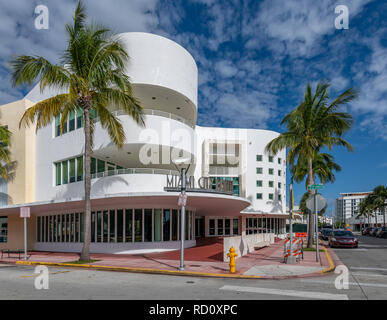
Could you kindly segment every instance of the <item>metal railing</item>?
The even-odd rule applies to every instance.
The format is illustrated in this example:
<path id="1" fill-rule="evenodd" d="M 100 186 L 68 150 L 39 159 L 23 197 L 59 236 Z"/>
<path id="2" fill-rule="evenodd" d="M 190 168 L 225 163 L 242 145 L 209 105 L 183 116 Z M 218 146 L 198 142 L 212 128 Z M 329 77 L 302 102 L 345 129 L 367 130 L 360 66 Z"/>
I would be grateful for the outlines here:
<path id="1" fill-rule="evenodd" d="M 151 115 L 160 116 L 166 118 L 167 118 L 178 121 L 194 129 L 194 124 L 193 126 L 190 122 L 183 118 L 171 113 L 158 110 L 146 109 L 144 109 L 144 114 L 147 115 Z M 127 115 L 127 113 L 123 110 L 117 110 L 112 113 L 116 116 Z M 95 122 L 98 122 L 99 121 L 99 117 L 98 116 L 95 120 Z"/>
<path id="2" fill-rule="evenodd" d="M 127 168 L 125 169 L 118 169 L 110 170 L 102 172 L 99 172 L 91 175 L 91 179 L 99 178 L 118 175 L 129 174 L 152 174 L 173 175 L 179 175 L 179 172 L 175 170 L 160 169 L 148 168 Z"/>
<path id="3" fill-rule="evenodd" d="M 239 167 L 229 167 L 215 166 L 211 166 L 209 167 L 209 171 L 208 173 L 212 175 L 216 174 L 219 175 L 238 175 L 239 173 Z"/>

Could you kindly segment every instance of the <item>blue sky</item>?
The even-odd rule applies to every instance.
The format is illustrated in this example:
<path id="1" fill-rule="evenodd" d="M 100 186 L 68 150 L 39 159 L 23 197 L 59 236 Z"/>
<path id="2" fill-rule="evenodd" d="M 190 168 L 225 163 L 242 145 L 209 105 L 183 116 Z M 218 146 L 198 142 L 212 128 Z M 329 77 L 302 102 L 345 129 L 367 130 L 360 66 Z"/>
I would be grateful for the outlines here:
<path id="1" fill-rule="evenodd" d="M 116 32 L 135 31 L 153 32 L 167 37 L 181 44 L 191 53 L 197 62 L 199 70 L 199 109 L 198 124 L 204 126 L 216 126 L 270 129 L 283 132 L 279 124 L 283 116 L 300 102 L 307 82 L 315 85 L 319 79 L 332 82 L 331 97 L 352 86 L 360 91 L 360 98 L 345 109 L 355 117 L 353 129 L 345 136 L 356 150 L 350 154 L 345 149 L 336 148 L 331 151 L 335 159 L 343 168 L 342 172 L 336 174 L 336 182 L 325 187 L 322 192 L 330 204 L 329 213 L 333 210 L 333 200 L 340 192 L 367 191 L 379 184 L 387 184 L 387 2 L 380 0 L 348 0 L 344 1 L 284 0 L 244 1 L 238 0 L 219 1 L 210 0 L 85 0 L 88 15 Z M 0 77 L 0 105 L 23 97 L 29 88 L 12 89 L 9 82 L 8 60 L 15 54 L 33 54 L 45 56 L 55 63 L 65 44 L 64 26 L 71 18 L 77 1 L 52 0 L 48 1 L 14 0 L 0 0 Z M 49 30 L 35 30 L 34 25 L 34 9 L 38 3 L 49 6 Z M 349 30 L 339 30 L 335 29 L 335 6 L 346 4 L 349 10 Z M 304 191 L 304 183 L 295 187 L 297 202 Z"/>

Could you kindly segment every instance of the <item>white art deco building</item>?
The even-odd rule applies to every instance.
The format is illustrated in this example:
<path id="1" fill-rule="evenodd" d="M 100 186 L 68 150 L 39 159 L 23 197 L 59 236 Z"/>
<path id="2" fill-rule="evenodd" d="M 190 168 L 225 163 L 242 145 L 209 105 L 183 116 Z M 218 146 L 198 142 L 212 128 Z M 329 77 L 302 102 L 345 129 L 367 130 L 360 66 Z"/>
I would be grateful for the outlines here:
<path id="1" fill-rule="evenodd" d="M 179 248 L 179 239 L 178 172 L 172 160 L 182 153 L 191 157 L 191 164 L 188 171 L 185 247 L 195 246 L 197 237 L 230 236 L 263 233 L 285 234 L 286 204 L 286 178 L 285 149 L 275 156 L 265 153 L 265 145 L 280 134 L 270 130 L 210 128 L 197 126 L 198 104 L 198 72 L 196 64 L 189 52 L 175 42 L 160 36 L 144 33 L 125 33 L 120 35 L 131 58 L 126 70 L 133 85 L 134 94 L 145 108 L 145 127 L 140 127 L 131 118 L 113 107 L 125 130 L 126 140 L 123 149 L 117 150 L 95 116 L 94 146 L 91 167 L 92 235 L 91 252 L 124 252 L 132 249 Z M 0 248 L 23 248 L 23 223 L 19 215 L 20 207 L 30 206 L 31 216 L 28 220 L 28 249 L 52 251 L 81 251 L 84 235 L 84 200 L 83 161 L 84 143 L 83 120 L 80 113 L 69 114 L 65 131 L 60 135 L 58 119 L 36 133 L 34 128 L 18 128 L 19 121 L 26 108 L 57 93 L 53 91 L 41 94 L 38 84 L 24 99 L 1 106 L 2 121 L 12 132 L 12 155 L 18 163 L 15 180 L 1 184 L 3 200 L 0 210 Z"/>

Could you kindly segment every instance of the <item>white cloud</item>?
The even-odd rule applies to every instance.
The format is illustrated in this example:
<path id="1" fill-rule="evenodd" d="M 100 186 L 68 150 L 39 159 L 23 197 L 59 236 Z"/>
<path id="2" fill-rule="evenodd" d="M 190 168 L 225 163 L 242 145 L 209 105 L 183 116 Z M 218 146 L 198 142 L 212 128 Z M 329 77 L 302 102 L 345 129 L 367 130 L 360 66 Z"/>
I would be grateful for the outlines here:
<path id="1" fill-rule="evenodd" d="M 215 69 L 222 77 L 227 78 L 235 76 L 237 74 L 238 70 L 231 61 L 227 61 L 221 60 L 223 61 L 218 61 L 215 66 Z"/>
<path id="2" fill-rule="evenodd" d="M 317 53 L 320 49 L 319 40 L 325 35 L 337 32 L 334 25 L 334 21 L 336 17 L 335 8 L 338 4 L 336 0 L 313 1 L 307 0 L 265 0 L 260 5 L 256 15 L 252 17 L 247 15 L 243 22 L 244 31 L 244 35 L 249 38 L 247 45 L 249 48 L 253 48 L 255 43 L 260 47 L 265 37 L 269 37 L 272 40 L 271 45 L 276 51 L 282 54 L 287 54 L 294 57 L 299 56 L 311 56 Z M 370 0 L 352 0 L 345 3 L 349 9 L 350 18 L 355 17 Z"/>

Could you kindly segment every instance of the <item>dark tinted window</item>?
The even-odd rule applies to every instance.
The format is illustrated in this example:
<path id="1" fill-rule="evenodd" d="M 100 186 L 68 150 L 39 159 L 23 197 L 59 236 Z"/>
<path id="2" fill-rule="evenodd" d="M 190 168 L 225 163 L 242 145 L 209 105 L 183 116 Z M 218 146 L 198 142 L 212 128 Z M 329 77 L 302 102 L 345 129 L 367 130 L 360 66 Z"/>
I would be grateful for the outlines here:
<path id="1" fill-rule="evenodd" d="M 350 236 L 354 237 L 353 236 L 352 232 L 348 231 L 335 231 L 334 234 L 334 236 Z"/>

